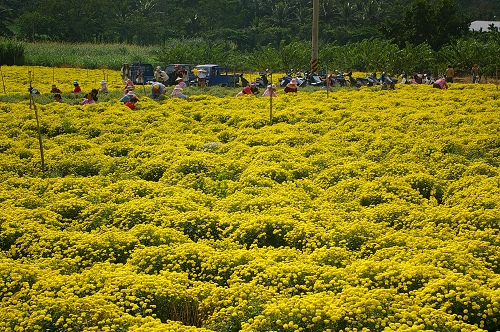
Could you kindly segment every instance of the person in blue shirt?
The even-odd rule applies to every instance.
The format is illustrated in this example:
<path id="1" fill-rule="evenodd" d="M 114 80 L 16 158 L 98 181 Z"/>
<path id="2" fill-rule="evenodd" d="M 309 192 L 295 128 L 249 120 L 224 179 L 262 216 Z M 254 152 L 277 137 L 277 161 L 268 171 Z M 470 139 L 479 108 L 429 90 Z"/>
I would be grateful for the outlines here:
<path id="1" fill-rule="evenodd" d="M 156 82 L 152 84 L 151 89 L 151 98 L 154 99 L 158 99 L 166 93 L 166 88 L 164 84 L 157 82 Z"/>

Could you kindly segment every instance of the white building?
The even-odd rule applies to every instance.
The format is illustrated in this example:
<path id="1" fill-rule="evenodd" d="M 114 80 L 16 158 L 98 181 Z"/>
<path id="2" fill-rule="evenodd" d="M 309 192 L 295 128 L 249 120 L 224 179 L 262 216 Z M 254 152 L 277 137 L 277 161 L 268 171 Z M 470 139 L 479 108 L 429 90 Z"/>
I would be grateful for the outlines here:
<path id="1" fill-rule="evenodd" d="M 474 31 L 480 31 L 487 32 L 489 31 L 489 27 L 493 24 L 493 26 L 499 29 L 500 29 L 500 21 L 475 21 L 470 24 L 469 30 Z"/>

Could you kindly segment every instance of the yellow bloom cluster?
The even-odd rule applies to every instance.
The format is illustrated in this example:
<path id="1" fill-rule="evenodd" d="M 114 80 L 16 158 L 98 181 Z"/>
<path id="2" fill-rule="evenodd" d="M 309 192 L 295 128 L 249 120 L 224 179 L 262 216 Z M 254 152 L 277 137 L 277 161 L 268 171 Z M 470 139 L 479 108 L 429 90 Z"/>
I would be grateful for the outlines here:
<path id="1" fill-rule="evenodd" d="M 53 83 L 64 93 L 72 92 L 74 88 L 73 82 L 77 80 L 83 91 L 89 91 L 94 88 L 100 89 L 100 81 L 105 80 L 110 90 L 118 90 L 123 88 L 122 80 L 119 71 L 107 69 L 58 68 L 53 68 L 36 66 L 1 66 L 2 82 L 2 87 L 0 91 L 1 96 L 4 92 L 3 88 L 7 94 L 27 94 L 30 85 L 35 88 L 41 93 L 50 93 Z"/>
<path id="2" fill-rule="evenodd" d="M 494 84 L 455 84 L 443 91 L 424 85 L 398 86 L 393 92 L 377 88 L 341 89 L 328 94 L 324 91 L 281 94 L 273 100 L 272 124 L 269 99 L 251 96 L 241 98 L 195 95 L 186 100 L 167 98 L 159 102 L 143 96 L 140 110 L 132 111 L 117 101 L 100 101 L 94 105 L 40 104 L 38 111 L 44 158 L 42 165 L 35 114 L 28 101 L 0 102 L 0 331 L 224 331 L 495 331 L 500 323 L 500 187 L 499 92 Z M 2 67 L 3 74 L 25 75 L 27 67 Z M 35 81 L 39 72 L 51 75 L 52 68 L 35 68 Z M 22 84 L 16 93 L 25 93 Z"/>

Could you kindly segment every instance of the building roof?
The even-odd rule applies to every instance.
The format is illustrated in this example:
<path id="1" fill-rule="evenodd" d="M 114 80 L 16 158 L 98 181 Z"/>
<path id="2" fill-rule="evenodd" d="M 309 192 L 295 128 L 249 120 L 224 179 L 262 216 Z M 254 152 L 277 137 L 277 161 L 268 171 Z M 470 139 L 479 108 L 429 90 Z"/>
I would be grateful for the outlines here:
<path id="1" fill-rule="evenodd" d="M 481 31 L 485 32 L 489 31 L 489 27 L 493 24 L 493 26 L 499 28 L 500 30 L 500 21 L 475 21 L 470 24 L 469 30 L 474 31 Z"/>

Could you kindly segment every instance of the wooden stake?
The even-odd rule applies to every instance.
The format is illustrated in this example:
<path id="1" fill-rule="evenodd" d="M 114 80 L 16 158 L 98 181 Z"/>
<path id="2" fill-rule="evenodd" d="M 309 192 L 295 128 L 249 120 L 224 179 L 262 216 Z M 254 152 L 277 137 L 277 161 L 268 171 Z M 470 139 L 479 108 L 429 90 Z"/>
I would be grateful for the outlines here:
<path id="1" fill-rule="evenodd" d="M 0 68 L 0 74 L 2 78 L 2 82 L 4 94 L 6 94 L 6 90 L 5 86 L 3 73 L 1 69 L 1 65 Z"/>
<path id="2" fill-rule="evenodd" d="M 273 123 L 273 112 L 272 114 L 273 104 L 272 106 L 273 99 L 272 82 L 272 73 L 271 71 L 270 78 L 271 83 L 270 100 L 270 125 L 274 124 Z M 267 90 L 267 87 L 266 88 Z"/>
<path id="3" fill-rule="evenodd" d="M 327 85 L 326 83 L 327 89 L 327 100 L 329 97 L 329 91 L 330 85 L 330 81 L 328 69 L 327 67 L 326 71 L 326 75 Z"/>
<path id="4" fill-rule="evenodd" d="M 37 126 L 38 136 L 40 150 L 41 160 L 41 168 L 43 174 L 45 172 L 44 157 L 44 153 L 42 139 L 39 122 L 38 112 L 37 107 L 33 99 L 33 94 L 30 93 L 30 98 L 31 98 L 35 113 Z"/>
<path id="5" fill-rule="evenodd" d="M 39 122 L 38 111 L 35 103 L 34 100 L 32 92 L 32 86 L 31 71 L 29 71 L 30 83 L 30 87 L 29 91 L 30 97 L 30 110 L 32 106 L 34 108 L 37 126 L 38 137 L 40 149 L 41 161 L 41 165 L 42 173 L 46 172 L 45 171 L 44 158 L 42 139 Z"/>

